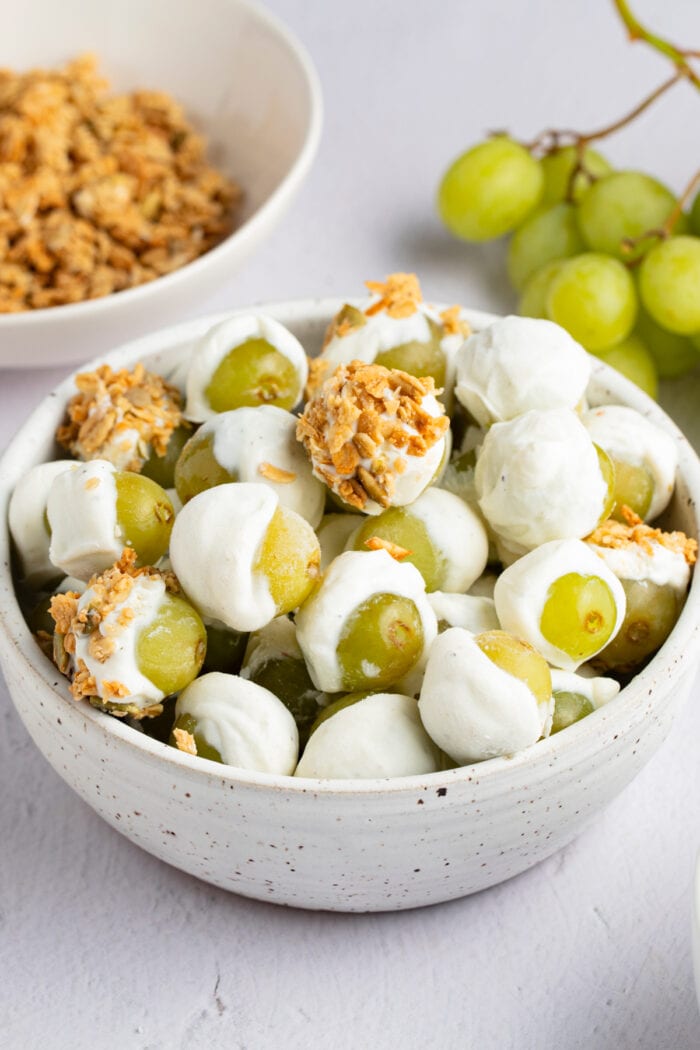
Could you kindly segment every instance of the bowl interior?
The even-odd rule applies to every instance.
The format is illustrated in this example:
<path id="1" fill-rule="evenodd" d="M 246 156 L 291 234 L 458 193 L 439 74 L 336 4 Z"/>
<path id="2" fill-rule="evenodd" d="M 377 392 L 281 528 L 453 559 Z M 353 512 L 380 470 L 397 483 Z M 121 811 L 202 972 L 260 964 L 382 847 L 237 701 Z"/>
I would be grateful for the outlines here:
<path id="1" fill-rule="evenodd" d="M 15 483 L 31 466 L 60 454 L 53 437 L 57 426 L 63 419 L 66 402 L 75 388 L 71 376 L 37 407 L 0 461 L 0 625 L 14 645 L 14 658 L 24 661 L 40 674 L 57 702 L 74 706 L 64 682 L 55 690 L 56 669 L 39 651 L 23 619 L 12 587 L 6 508 Z M 674 665 L 693 648 L 700 621 L 700 582 L 695 574 L 681 618 L 663 648 L 612 702 L 563 732 L 540 742 L 513 757 L 492 759 L 472 767 L 481 781 L 490 777 L 501 786 L 525 764 L 539 767 L 538 775 L 547 776 L 548 756 L 566 760 L 567 753 L 587 751 L 594 762 L 599 741 L 594 728 L 599 717 L 609 718 L 615 709 L 625 724 L 643 719 L 647 708 L 641 701 L 659 678 L 672 677 Z M 673 436 L 678 446 L 680 465 L 674 497 L 662 519 L 667 527 L 680 529 L 697 538 L 700 532 L 700 462 L 684 436 L 662 410 L 639 389 L 603 363 L 595 359 L 588 394 L 592 404 L 624 403 L 643 413 Z M 87 369 L 105 361 L 116 367 L 130 367 L 142 359 L 154 370 L 170 375 L 191 349 L 195 340 L 228 313 L 199 319 L 141 338 L 87 365 Z M 195 766 L 203 775 L 304 791 L 311 781 L 243 771 L 185 755 L 127 727 L 110 716 L 84 705 L 84 717 L 136 749 L 152 753 L 175 765 Z M 326 326 L 344 300 L 325 300 L 270 304 L 260 310 L 284 323 L 300 340 L 311 356 L 319 351 Z M 314 791 L 346 792 L 411 789 L 414 781 L 427 781 L 424 776 L 378 781 L 313 781 Z M 469 310 L 466 315 L 474 331 L 496 320 L 492 315 Z M 447 782 L 464 774 L 464 768 L 428 775 L 430 782 Z"/>

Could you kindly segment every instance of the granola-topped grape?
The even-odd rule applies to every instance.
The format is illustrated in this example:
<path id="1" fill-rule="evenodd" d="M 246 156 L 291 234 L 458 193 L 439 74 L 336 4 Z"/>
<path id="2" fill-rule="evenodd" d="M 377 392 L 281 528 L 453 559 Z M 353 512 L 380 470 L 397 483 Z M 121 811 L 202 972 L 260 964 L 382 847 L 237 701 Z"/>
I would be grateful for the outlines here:
<path id="1" fill-rule="evenodd" d="M 308 373 L 307 358 L 299 342 L 283 325 L 269 317 L 253 314 L 233 316 L 210 329 L 196 344 L 186 379 L 186 417 L 194 422 L 204 422 L 218 413 L 246 406 L 274 405 L 284 409 L 292 409 L 300 399 Z"/>
<path id="2" fill-rule="evenodd" d="M 116 562 L 125 546 L 134 549 L 139 565 L 153 565 L 166 553 L 175 514 L 173 506 L 166 492 L 152 480 L 137 473 L 116 470 L 111 463 L 100 459 L 74 465 L 57 476 L 50 489 L 47 504 L 47 511 L 51 534 L 49 554 L 52 563 L 69 575 L 85 580 Z"/>

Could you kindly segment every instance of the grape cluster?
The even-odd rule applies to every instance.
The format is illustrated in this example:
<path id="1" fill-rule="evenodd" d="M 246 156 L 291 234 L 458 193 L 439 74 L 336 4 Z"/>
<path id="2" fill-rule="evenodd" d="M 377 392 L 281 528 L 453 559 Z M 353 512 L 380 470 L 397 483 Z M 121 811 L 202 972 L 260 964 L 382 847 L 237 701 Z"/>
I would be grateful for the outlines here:
<path id="1" fill-rule="evenodd" d="M 539 159 L 527 148 L 503 134 L 476 145 L 455 160 L 444 175 L 439 188 L 438 207 L 443 222 L 455 236 L 478 243 L 512 233 L 507 252 L 508 276 L 519 296 L 518 311 L 521 315 L 552 320 L 566 329 L 583 346 L 634 381 L 651 396 L 656 396 L 658 379 L 678 377 L 700 363 L 700 193 L 686 215 L 672 193 L 654 177 L 638 171 L 613 171 L 605 158 L 592 148 L 558 147 Z"/>

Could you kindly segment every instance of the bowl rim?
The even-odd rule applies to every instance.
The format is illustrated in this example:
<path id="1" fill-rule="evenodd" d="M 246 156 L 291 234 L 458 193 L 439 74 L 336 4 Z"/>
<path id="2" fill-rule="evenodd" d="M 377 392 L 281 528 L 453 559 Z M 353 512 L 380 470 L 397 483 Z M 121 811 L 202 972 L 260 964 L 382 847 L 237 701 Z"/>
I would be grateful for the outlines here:
<path id="1" fill-rule="evenodd" d="M 66 679 L 60 679 L 60 690 L 54 684 L 58 672 L 52 662 L 41 653 L 21 613 L 11 574 L 7 508 L 12 489 L 22 471 L 27 449 L 38 445 L 32 434 L 74 392 L 73 379 L 78 372 L 90 370 L 105 362 L 125 366 L 143 357 L 179 348 L 225 317 L 258 311 L 286 318 L 282 323 L 328 321 L 347 299 L 333 297 L 270 302 L 186 321 L 128 342 L 76 368 L 41 401 L 12 438 L 0 460 L 0 586 L 0 620 L 0 626 L 13 653 L 22 660 L 24 673 L 40 680 L 52 697 L 83 718 L 84 726 L 127 745 L 145 761 L 164 762 L 187 776 L 263 790 L 290 791 L 298 795 L 385 795 L 445 788 L 468 780 L 494 796 L 521 783 L 521 771 L 526 767 L 530 786 L 545 777 L 554 764 L 574 766 L 594 759 L 609 744 L 641 723 L 649 714 L 645 700 L 653 695 L 656 679 L 668 679 L 692 650 L 694 637 L 700 633 L 700 573 L 694 573 L 681 616 L 663 647 L 615 698 L 563 732 L 539 741 L 512 756 L 498 757 L 448 770 L 393 778 L 319 779 L 244 770 L 185 753 L 137 731 L 112 716 L 70 698 Z M 591 382 L 600 396 L 635 408 L 675 438 L 679 453 L 679 475 L 683 476 L 695 522 L 696 535 L 700 535 L 700 461 L 688 440 L 665 412 L 635 385 L 601 361 L 593 357 Z M 499 316 L 465 308 L 465 316 L 475 330 L 494 322 Z"/>
<path id="2" fill-rule="evenodd" d="M 289 29 L 281 18 L 253 0 L 226 0 L 231 4 L 246 10 L 285 45 L 290 55 L 296 60 L 308 93 L 308 111 L 304 138 L 292 163 L 270 195 L 256 208 L 254 212 L 214 247 L 179 268 L 136 287 L 77 302 L 14 313 L 0 313 L 0 339 L 4 331 L 12 329 L 27 329 L 44 324 L 49 319 L 62 323 L 93 316 L 97 313 L 139 302 L 161 291 L 167 293 L 193 277 L 198 278 L 207 267 L 217 263 L 233 248 L 256 239 L 259 228 L 264 227 L 272 216 L 297 190 L 310 170 L 320 142 L 323 120 L 323 99 L 319 75 L 308 51 L 293 31 Z"/>

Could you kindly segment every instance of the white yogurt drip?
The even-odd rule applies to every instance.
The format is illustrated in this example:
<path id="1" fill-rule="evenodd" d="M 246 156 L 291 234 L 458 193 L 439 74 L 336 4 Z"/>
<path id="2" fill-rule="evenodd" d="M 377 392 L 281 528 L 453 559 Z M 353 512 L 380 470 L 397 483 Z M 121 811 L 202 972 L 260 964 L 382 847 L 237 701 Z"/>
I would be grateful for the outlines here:
<path id="1" fill-rule="evenodd" d="M 214 326 L 196 344 L 187 376 L 185 417 L 194 422 L 202 422 L 214 417 L 217 413 L 212 409 L 205 392 L 216 370 L 231 350 L 251 339 L 263 339 L 293 364 L 299 380 L 299 396 L 301 397 L 308 375 L 308 365 L 306 355 L 299 341 L 281 323 L 263 315 L 246 314 L 232 317 Z"/>
<path id="2" fill-rule="evenodd" d="M 337 656 L 337 650 L 346 622 L 359 606 L 375 595 L 385 593 L 406 597 L 414 602 L 421 620 L 424 637 L 423 652 L 416 664 L 421 664 L 437 632 L 437 621 L 426 597 L 424 581 L 418 570 L 412 564 L 396 562 L 385 550 L 363 552 L 348 551 L 342 554 L 331 563 L 318 590 L 303 604 L 296 617 L 297 639 L 305 658 L 310 675 L 317 688 L 327 692 L 338 692 L 343 690 L 341 670 Z"/>
<path id="3" fill-rule="evenodd" d="M 176 703 L 176 717 L 189 713 L 197 722 L 197 734 L 220 753 L 223 763 L 242 769 L 285 775 L 293 774 L 297 762 L 299 745 L 297 728 L 293 717 L 287 708 L 273 693 L 254 683 L 234 675 L 212 672 L 198 678 L 183 690 Z"/>
<path id="4" fill-rule="evenodd" d="M 352 779 L 408 776 L 434 772 L 440 770 L 440 754 L 423 727 L 415 699 L 401 694 L 379 693 L 366 698 L 339 711 L 321 724 L 311 736 L 295 773 L 297 777 Z"/>
<path id="5" fill-rule="evenodd" d="M 667 507 L 673 492 L 678 461 L 678 451 L 675 442 L 667 433 L 633 409 L 625 406 L 609 405 L 591 409 L 581 418 L 593 441 L 605 450 L 612 457 L 635 466 L 643 466 L 652 477 L 654 489 L 646 520 L 650 521 L 657 517 Z"/>
<path id="6" fill-rule="evenodd" d="M 590 546 L 580 540 L 563 540 L 547 543 L 530 552 L 503 571 L 495 585 L 494 596 L 497 615 L 504 629 L 530 643 L 554 666 L 573 672 L 585 660 L 576 660 L 549 642 L 542 633 L 540 623 L 550 586 L 560 577 L 571 573 L 599 577 L 610 588 L 616 607 L 617 616 L 613 632 L 600 648 L 604 648 L 617 634 L 623 623 L 626 607 L 626 598 L 620 581 L 600 558 L 596 556 Z M 594 654 L 588 654 L 585 659 L 590 659 Z"/>
<path id="7" fill-rule="evenodd" d="M 498 667 L 479 647 L 469 631 L 454 627 L 437 637 L 430 651 L 419 701 L 420 714 L 427 731 L 434 742 L 459 764 L 512 754 L 534 743 L 542 734 L 551 718 L 553 700 L 539 704 L 535 696 L 524 682 Z"/>
<path id="8" fill-rule="evenodd" d="M 104 697 L 103 682 L 119 682 L 129 690 L 128 697 L 119 698 L 115 703 L 128 703 L 144 708 L 161 701 L 166 695 L 139 671 L 137 659 L 137 644 L 141 630 L 151 624 L 157 615 L 166 593 L 165 584 L 161 577 L 140 576 L 135 578 L 126 600 L 118 605 L 101 621 L 99 628 L 100 634 L 113 640 L 114 650 L 104 662 L 97 661 L 89 652 L 90 634 L 76 634 L 75 660 L 82 659 L 96 682 L 98 696 Z M 92 590 L 88 587 L 79 600 L 78 611 L 88 607 L 93 596 Z M 119 621 L 119 617 L 127 607 L 133 612 L 133 618 L 124 626 Z"/>
<path id="9" fill-rule="evenodd" d="M 19 554 L 24 578 L 30 587 L 39 588 L 58 576 L 56 568 L 49 556 L 50 535 L 45 518 L 49 492 L 56 477 L 75 466 L 75 460 L 59 460 L 34 466 L 19 480 L 14 489 L 9 503 L 8 520 L 11 535 Z"/>
<path id="10" fill-rule="evenodd" d="M 187 503 L 175 520 L 170 542 L 170 556 L 174 570 L 186 594 L 204 616 L 219 620 L 227 626 L 238 631 L 255 631 L 274 618 L 276 610 L 265 574 L 255 570 L 260 548 L 279 502 L 271 488 L 260 484 L 233 483 L 218 486 L 200 493 Z"/>
<path id="11" fill-rule="evenodd" d="M 49 554 L 52 563 L 67 574 L 86 580 L 95 573 L 101 572 L 119 559 L 125 544 L 121 529 L 118 524 L 116 508 L 117 492 L 114 466 L 106 461 L 97 459 L 84 463 L 77 463 L 57 476 L 50 489 L 47 504 L 47 511 L 52 534 Z"/>

